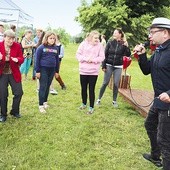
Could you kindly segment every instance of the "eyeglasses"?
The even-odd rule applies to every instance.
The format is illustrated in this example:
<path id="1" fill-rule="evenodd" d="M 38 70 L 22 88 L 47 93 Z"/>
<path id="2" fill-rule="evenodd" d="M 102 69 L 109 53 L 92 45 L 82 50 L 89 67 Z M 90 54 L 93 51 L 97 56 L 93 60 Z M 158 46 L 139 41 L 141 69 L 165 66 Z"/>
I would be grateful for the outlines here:
<path id="1" fill-rule="evenodd" d="M 149 32 L 150 37 L 151 36 L 158 32 L 164 31 L 164 29 L 161 29 L 157 30 L 153 31 L 153 30 Z"/>

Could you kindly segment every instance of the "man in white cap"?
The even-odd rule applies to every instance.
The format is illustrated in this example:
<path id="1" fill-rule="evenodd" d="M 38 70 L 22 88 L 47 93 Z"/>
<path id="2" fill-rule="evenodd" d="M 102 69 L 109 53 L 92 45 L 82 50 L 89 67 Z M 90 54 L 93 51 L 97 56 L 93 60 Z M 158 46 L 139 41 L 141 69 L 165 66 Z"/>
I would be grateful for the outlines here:
<path id="1" fill-rule="evenodd" d="M 145 75 L 151 74 L 152 81 L 154 92 L 154 96 L 155 98 L 152 106 L 151 107 L 145 122 L 145 126 L 151 145 L 151 154 L 143 154 L 143 157 L 148 160 L 155 164 L 157 167 L 161 167 L 161 162 L 160 155 L 162 155 L 163 165 L 163 170 L 170 170 L 170 19 L 160 17 L 154 19 L 150 28 L 149 31 L 150 40 L 154 42 L 154 43 L 158 45 L 154 53 L 149 60 L 148 58 L 147 60 L 146 51 L 142 44 L 135 46 L 134 50 L 139 56 L 139 65 L 142 71 Z"/>

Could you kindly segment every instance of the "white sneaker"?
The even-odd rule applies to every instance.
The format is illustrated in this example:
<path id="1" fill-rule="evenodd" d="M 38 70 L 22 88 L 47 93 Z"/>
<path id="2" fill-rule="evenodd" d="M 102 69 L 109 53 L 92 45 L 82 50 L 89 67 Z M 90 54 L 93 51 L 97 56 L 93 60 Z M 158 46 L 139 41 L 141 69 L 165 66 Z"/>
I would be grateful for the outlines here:
<path id="1" fill-rule="evenodd" d="M 117 108 L 118 106 L 117 102 L 115 101 L 112 102 L 114 108 Z"/>
<path id="2" fill-rule="evenodd" d="M 39 111 L 42 113 L 46 113 L 46 111 L 43 105 L 42 105 L 40 106 L 39 107 Z"/>
<path id="3" fill-rule="evenodd" d="M 55 95 L 59 94 L 58 93 L 55 89 L 51 89 L 50 92 L 50 94 Z"/>
<path id="4" fill-rule="evenodd" d="M 44 109 L 47 109 L 49 106 L 47 102 L 44 102 L 43 105 Z"/>
<path id="5" fill-rule="evenodd" d="M 96 105 L 100 105 L 101 104 L 101 100 L 99 98 L 96 102 Z"/>

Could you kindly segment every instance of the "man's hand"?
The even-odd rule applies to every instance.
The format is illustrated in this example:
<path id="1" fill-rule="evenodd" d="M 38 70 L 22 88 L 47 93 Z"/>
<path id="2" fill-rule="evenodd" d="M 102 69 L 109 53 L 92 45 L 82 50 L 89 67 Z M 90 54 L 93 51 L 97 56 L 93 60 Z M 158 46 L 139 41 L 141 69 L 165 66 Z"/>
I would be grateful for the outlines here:
<path id="1" fill-rule="evenodd" d="M 161 94 L 160 93 L 159 98 L 160 100 L 167 103 L 170 103 L 170 96 L 166 93 L 165 92 Z"/>
<path id="2" fill-rule="evenodd" d="M 146 51 L 145 47 L 141 44 L 140 45 L 136 45 L 134 49 L 133 48 L 133 52 L 138 54 L 138 55 L 146 53 Z"/>

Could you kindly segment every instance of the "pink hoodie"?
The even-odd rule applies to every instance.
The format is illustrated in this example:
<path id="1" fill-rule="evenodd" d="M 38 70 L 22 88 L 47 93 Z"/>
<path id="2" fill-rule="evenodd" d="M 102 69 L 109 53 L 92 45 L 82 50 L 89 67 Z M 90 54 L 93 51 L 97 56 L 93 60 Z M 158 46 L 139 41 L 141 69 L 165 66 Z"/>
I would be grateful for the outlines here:
<path id="1" fill-rule="evenodd" d="M 76 54 L 76 58 L 78 59 L 79 63 L 79 71 L 81 75 L 98 75 L 101 63 L 104 59 L 105 55 L 104 53 L 104 49 L 101 43 L 99 42 L 98 44 L 94 45 L 91 44 L 91 43 L 86 40 L 84 40 L 79 46 L 79 47 Z M 88 62 L 89 60 L 93 62 L 89 63 Z"/>

